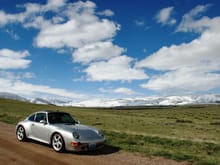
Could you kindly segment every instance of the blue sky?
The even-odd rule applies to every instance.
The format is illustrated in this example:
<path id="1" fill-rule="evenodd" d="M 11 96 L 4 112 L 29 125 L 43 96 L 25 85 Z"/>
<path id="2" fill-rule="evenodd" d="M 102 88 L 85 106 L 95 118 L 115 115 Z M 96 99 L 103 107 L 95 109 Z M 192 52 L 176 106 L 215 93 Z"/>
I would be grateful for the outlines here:
<path id="1" fill-rule="evenodd" d="M 156 95 L 157 96 L 220 93 L 220 21 L 220 2 L 216 0 L 197 0 L 193 1 L 187 0 L 165 0 L 149 1 L 144 0 L 128 1 L 123 0 L 119 2 L 107 0 L 81 1 L 53 0 L 43 1 L 1 0 L 0 13 L 0 92 L 10 92 L 29 97 L 43 97 L 73 99 L 104 98 L 141 97 Z"/>

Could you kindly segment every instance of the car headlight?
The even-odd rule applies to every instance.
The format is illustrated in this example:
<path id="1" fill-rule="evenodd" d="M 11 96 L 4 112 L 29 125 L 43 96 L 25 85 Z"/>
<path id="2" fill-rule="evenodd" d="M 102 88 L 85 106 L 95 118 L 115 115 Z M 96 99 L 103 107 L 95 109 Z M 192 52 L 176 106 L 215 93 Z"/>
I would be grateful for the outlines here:
<path id="1" fill-rule="evenodd" d="M 102 137 L 104 137 L 104 133 L 100 130 L 97 130 L 97 134 Z"/>
<path id="2" fill-rule="evenodd" d="M 79 139 L 80 136 L 75 130 L 72 134 L 75 139 Z"/>

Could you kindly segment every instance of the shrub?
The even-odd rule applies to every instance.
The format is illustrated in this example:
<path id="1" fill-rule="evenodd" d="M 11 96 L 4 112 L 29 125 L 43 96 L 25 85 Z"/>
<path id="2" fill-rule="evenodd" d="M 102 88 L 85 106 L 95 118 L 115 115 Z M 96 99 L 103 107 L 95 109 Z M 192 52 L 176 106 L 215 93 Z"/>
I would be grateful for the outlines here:
<path id="1" fill-rule="evenodd" d="M 178 119 L 177 118 L 176 123 L 194 123 L 190 120 L 182 119 Z"/>

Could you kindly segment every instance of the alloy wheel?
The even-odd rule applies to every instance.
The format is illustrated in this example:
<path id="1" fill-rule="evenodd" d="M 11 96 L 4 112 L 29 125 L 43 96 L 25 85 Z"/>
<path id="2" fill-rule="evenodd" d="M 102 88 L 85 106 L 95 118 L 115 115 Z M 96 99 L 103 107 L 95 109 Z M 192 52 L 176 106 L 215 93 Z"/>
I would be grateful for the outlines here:
<path id="1" fill-rule="evenodd" d="M 52 142 L 52 146 L 55 151 L 60 152 L 64 150 L 64 142 L 62 136 L 59 134 L 57 133 L 53 135 Z"/>

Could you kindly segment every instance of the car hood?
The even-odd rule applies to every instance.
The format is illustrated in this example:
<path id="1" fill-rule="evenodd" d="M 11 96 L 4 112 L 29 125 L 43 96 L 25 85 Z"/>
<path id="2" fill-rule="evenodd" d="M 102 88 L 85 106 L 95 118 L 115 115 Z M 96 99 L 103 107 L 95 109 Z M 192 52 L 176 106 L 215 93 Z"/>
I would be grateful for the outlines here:
<path id="1" fill-rule="evenodd" d="M 68 124 L 54 124 L 54 126 L 55 126 L 59 129 L 65 130 L 65 131 L 69 132 L 73 133 L 71 132 L 76 132 L 80 137 L 79 136 L 79 140 L 88 140 L 103 139 L 103 137 L 97 132 L 99 131 L 91 127 L 85 125 L 79 124 L 70 125 Z"/>

